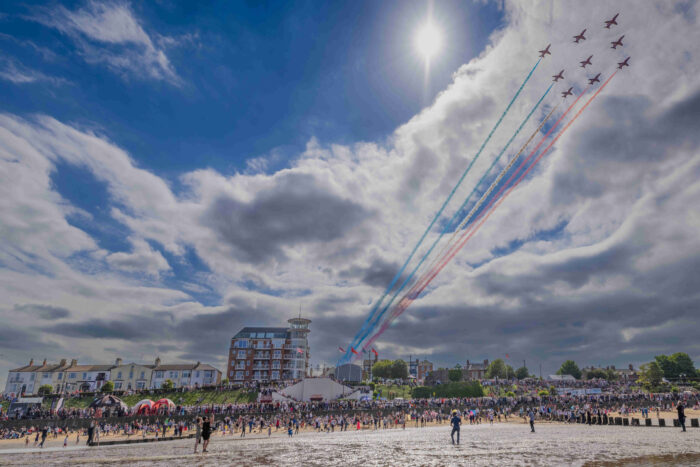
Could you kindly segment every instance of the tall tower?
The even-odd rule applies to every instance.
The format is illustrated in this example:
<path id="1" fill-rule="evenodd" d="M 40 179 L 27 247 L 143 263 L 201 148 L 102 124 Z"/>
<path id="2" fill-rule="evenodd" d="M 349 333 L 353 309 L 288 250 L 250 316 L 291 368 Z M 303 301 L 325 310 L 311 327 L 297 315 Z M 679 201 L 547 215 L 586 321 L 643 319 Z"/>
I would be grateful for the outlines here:
<path id="1" fill-rule="evenodd" d="M 293 368 L 291 371 L 292 375 L 292 379 L 302 379 L 306 376 L 309 363 L 310 352 L 309 351 L 308 341 L 309 325 L 312 321 L 300 316 L 297 318 L 288 319 L 289 326 L 288 333 L 291 345 L 291 349 L 293 357 L 292 362 Z"/>

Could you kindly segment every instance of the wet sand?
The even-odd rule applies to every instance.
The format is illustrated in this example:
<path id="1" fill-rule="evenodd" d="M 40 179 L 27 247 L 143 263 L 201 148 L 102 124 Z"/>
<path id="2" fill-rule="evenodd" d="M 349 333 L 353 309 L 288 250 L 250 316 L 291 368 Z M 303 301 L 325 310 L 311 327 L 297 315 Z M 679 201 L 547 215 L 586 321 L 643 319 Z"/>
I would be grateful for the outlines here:
<path id="1" fill-rule="evenodd" d="M 244 466 L 269 465 L 306 465 L 317 466 L 338 465 L 422 465 L 431 466 L 454 465 L 649 465 L 700 465 L 700 429 L 690 429 L 685 434 L 674 428 L 662 428 L 536 424 L 537 433 L 530 433 L 528 426 L 520 423 L 492 424 L 464 425 L 461 431 L 461 445 L 453 446 L 449 439 L 450 429 L 446 424 L 432 427 L 370 431 L 366 430 L 328 433 L 306 432 L 290 438 L 280 433 L 268 439 L 266 435 L 255 435 L 242 438 L 238 435 L 213 438 L 208 454 L 192 454 L 194 440 L 187 440 L 91 448 L 71 446 L 67 448 L 49 447 L 40 452 L 24 449 L 5 451 L 0 455 L 0 465 L 121 465 L 207 465 L 234 464 Z"/>

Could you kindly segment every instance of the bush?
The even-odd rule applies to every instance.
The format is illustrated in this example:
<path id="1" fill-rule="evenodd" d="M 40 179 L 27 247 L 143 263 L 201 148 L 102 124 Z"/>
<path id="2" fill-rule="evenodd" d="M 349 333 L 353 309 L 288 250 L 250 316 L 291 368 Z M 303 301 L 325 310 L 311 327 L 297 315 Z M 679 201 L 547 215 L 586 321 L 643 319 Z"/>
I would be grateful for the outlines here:
<path id="1" fill-rule="evenodd" d="M 679 388 L 676 386 L 672 386 L 671 388 L 671 392 L 673 393 L 677 393 L 679 392 Z"/>
<path id="2" fill-rule="evenodd" d="M 113 392 L 114 390 L 114 383 L 111 381 L 106 381 L 101 388 L 101 392 L 105 393 L 106 392 Z"/>
<path id="3" fill-rule="evenodd" d="M 171 379 L 167 379 L 162 383 L 161 388 L 161 389 L 166 390 L 172 390 L 174 387 L 174 383 Z"/>
<path id="4" fill-rule="evenodd" d="M 38 390 L 38 395 L 42 396 L 49 395 L 53 392 L 53 389 L 51 385 L 46 384 L 41 386 Z"/>
<path id="5" fill-rule="evenodd" d="M 512 391 L 508 391 L 505 395 L 506 397 L 510 397 L 514 398 L 516 396 L 514 392 Z"/>
<path id="6" fill-rule="evenodd" d="M 447 398 L 456 397 L 484 397 L 484 389 L 478 381 L 474 381 L 472 382 L 452 382 L 433 387 L 426 387 L 424 386 L 413 388 L 412 393 L 412 397 L 417 399 L 422 398 L 428 398 L 432 397 L 434 392 L 435 397 L 443 397 Z"/>
<path id="7" fill-rule="evenodd" d="M 374 391 L 376 387 L 376 384 L 374 382 L 370 382 L 368 385 L 372 391 Z"/>
<path id="8" fill-rule="evenodd" d="M 538 392 L 539 397 L 540 396 L 548 396 L 549 394 L 549 392 L 547 390 L 543 389 Z"/>

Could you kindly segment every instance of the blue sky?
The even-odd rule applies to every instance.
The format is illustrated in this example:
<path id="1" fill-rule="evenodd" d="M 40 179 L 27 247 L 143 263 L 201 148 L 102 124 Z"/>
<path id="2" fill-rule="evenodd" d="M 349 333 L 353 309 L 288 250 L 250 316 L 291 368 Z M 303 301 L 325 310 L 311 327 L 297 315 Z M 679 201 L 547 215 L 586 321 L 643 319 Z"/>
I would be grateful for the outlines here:
<path id="1" fill-rule="evenodd" d="M 375 344 L 384 358 L 418 356 L 448 366 L 509 353 L 515 360 L 542 363 L 546 373 L 570 357 L 583 364 L 639 364 L 662 352 L 686 351 L 697 361 L 700 351 L 696 336 L 700 250 L 697 198 L 700 169 L 697 130 L 700 62 L 692 48 L 700 39 L 695 4 L 590 1 L 434 2 L 432 16 L 445 41 L 425 80 L 425 59 L 416 51 L 414 36 L 429 14 L 426 1 L 310 2 L 143 2 L 85 0 L 74 2 L 16 2 L 0 6 L 0 321 L 0 374 L 30 359 L 131 360 L 161 356 L 164 361 L 201 360 L 223 367 L 230 339 L 243 325 L 279 325 L 302 309 L 313 321 L 310 337 L 314 363 L 334 363 L 403 262 L 537 60 L 536 51 L 551 42 L 553 53 L 540 63 L 436 225 L 444 226 L 563 67 L 566 71 L 478 189 L 480 196 L 569 86 L 581 90 L 592 72 L 607 78 L 620 60 L 631 55 L 631 67 L 620 72 L 416 301 Z M 604 30 L 602 21 L 620 11 L 617 29 Z M 574 45 L 571 36 L 587 26 L 587 41 Z M 593 69 L 580 69 L 578 61 L 594 53 Z M 611 51 L 609 42 L 625 34 L 625 46 Z M 425 239 L 430 246 L 440 231 L 436 227 Z M 525 329 L 514 338 L 506 329 Z"/>
<path id="2" fill-rule="evenodd" d="M 413 46 L 413 34 L 424 21 L 427 9 L 425 1 L 358 2 L 216 2 L 177 4 L 173 2 L 148 2 L 131 5 L 143 29 L 178 41 L 166 51 L 180 81 L 176 84 L 144 78 L 136 73 L 121 73 L 86 62 L 72 37 L 31 19 L 39 6 L 20 2 L 3 12 L 1 44 L 4 56 L 19 58 L 26 67 L 68 81 L 60 86 L 35 85 L 19 89 L 12 82 L 0 81 L 5 110 L 22 115 L 36 112 L 47 113 L 63 121 L 95 126 L 132 155 L 142 167 L 173 178 L 184 171 L 208 166 L 225 173 L 245 170 L 247 159 L 275 154 L 275 168 L 284 167 L 290 157 L 296 156 L 313 136 L 323 143 L 346 143 L 365 140 L 381 140 L 431 101 L 450 82 L 453 71 L 484 49 L 489 34 L 503 22 L 503 12 L 493 3 L 439 2 L 433 14 L 445 29 L 447 47 L 433 64 L 427 103 L 423 90 L 423 62 Z M 70 11 L 84 6 L 83 2 L 65 4 Z"/>

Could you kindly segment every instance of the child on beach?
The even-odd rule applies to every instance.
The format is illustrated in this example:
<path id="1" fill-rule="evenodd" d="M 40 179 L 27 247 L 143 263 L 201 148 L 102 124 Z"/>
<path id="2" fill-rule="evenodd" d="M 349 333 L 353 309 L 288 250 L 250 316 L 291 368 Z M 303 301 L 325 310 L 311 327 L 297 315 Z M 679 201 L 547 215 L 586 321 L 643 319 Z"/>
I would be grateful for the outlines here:
<path id="1" fill-rule="evenodd" d="M 68 435 L 67 433 L 64 439 L 63 447 L 66 448 L 68 443 Z"/>

